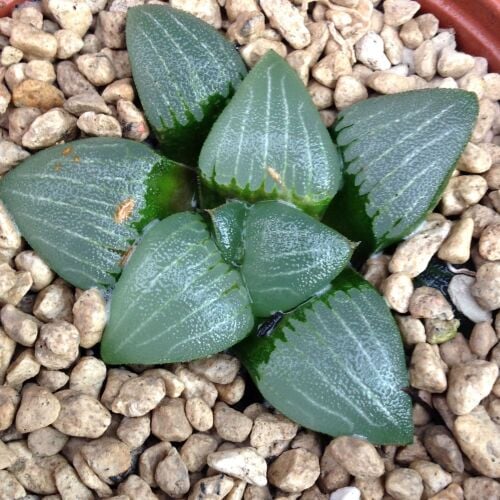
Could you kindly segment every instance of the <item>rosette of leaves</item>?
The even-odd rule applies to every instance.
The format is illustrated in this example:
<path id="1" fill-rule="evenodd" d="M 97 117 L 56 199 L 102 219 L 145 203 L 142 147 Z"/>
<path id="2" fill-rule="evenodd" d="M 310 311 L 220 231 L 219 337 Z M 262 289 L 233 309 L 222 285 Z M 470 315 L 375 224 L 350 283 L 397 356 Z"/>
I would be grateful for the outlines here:
<path id="1" fill-rule="evenodd" d="M 475 95 L 459 90 L 427 90 L 369 99 L 343 111 L 329 135 L 303 84 L 283 59 L 273 53 L 266 54 L 239 85 L 247 70 L 233 47 L 209 26 L 188 14 L 167 7 L 148 5 L 128 10 L 127 41 L 134 79 L 145 113 L 158 138 L 162 153 L 140 144 L 118 139 L 87 139 L 38 152 L 4 177 L 0 184 L 0 196 L 26 239 L 60 276 L 75 286 L 111 288 L 110 319 L 100 348 L 103 359 L 111 364 L 176 362 L 199 358 L 233 347 L 264 396 L 275 407 L 304 426 L 332 435 L 356 434 L 378 444 L 404 444 L 412 439 L 411 400 L 403 390 L 408 384 L 403 345 L 389 310 L 377 292 L 348 265 L 353 250 L 358 244 L 357 257 L 394 243 L 410 232 L 435 205 L 471 133 L 478 112 Z M 198 206 L 193 172 L 197 169 L 204 192 L 214 199 L 223 198 L 220 206 Z M 318 221 L 328 205 L 327 217 Z M 208 133 L 197 163 L 197 154 Z"/>

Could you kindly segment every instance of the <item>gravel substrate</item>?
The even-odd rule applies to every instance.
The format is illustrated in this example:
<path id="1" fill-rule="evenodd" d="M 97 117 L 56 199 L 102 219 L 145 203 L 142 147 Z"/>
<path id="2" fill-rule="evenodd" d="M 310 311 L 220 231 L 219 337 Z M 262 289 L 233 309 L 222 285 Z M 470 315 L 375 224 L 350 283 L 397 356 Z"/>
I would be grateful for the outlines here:
<path id="1" fill-rule="evenodd" d="M 237 359 L 224 353 L 198 362 L 150 368 L 108 368 L 93 349 L 99 342 L 106 322 L 105 301 L 97 290 L 76 290 L 57 277 L 23 241 L 0 201 L 0 432 L 0 499 L 86 500 L 98 497 L 125 500 L 184 498 L 191 500 L 244 499 L 363 500 L 488 500 L 500 498 L 500 312 L 500 252 L 500 74 L 488 73 L 487 60 L 457 51 L 453 31 L 440 29 L 433 14 L 418 15 L 419 3 L 407 0 L 304 0 L 170 0 L 171 5 L 193 13 L 219 29 L 241 47 L 241 55 L 250 67 L 270 48 L 285 57 L 304 81 L 326 125 L 332 124 L 338 110 L 373 96 L 423 88 L 461 88 L 477 93 L 481 111 L 473 134 L 437 209 L 420 229 L 389 254 L 373 256 L 364 266 L 364 276 L 380 290 L 396 316 L 408 354 L 414 409 L 415 437 L 412 445 L 375 447 L 360 439 L 349 437 L 328 438 L 302 428 L 245 393 L 247 379 Z M 83 136 L 117 136 L 144 142 L 150 132 L 135 95 L 125 44 L 126 10 L 145 0 L 44 0 L 40 3 L 27 3 L 0 22 L 0 176 L 35 151 Z M 451 304 L 440 290 L 422 285 L 421 277 L 436 256 L 456 274 L 448 291 L 454 304 L 474 323 L 470 336 L 463 335 Z"/>

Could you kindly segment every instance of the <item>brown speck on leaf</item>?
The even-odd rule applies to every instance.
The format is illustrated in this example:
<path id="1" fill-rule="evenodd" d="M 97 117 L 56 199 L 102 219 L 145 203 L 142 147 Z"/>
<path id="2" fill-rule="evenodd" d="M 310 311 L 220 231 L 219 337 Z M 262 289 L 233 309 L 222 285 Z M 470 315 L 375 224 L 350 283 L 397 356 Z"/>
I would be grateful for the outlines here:
<path id="1" fill-rule="evenodd" d="M 282 188 L 284 188 L 283 181 L 282 183 L 281 175 L 273 168 L 269 166 L 266 168 L 268 175 Z"/>
<path id="2" fill-rule="evenodd" d="M 133 246 L 132 244 L 125 252 L 122 256 L 119 261 L 119 266 L 123 268 L 127 263 L 131 256 L 135 248 L 134 244 Z"/>
<path id="3" fill-rule="evenodd" d="M 80 157 L 75 155 L 72 160 L 72 161 L 76 163 L 80 163 Z"/>
<path id="4" fill-rule="evenodd" d="M 127 198 L 118 204 L 115 211 L 114 218 L 116 223 L 120 224 L 127 220 L 131 215 L 133 211 L 135 205 L 135 201 L 131 198 Z"/>
<path id="5" fill-rule="evenodd" d="M 54 171 L 58 172 L 61 171 L 62 167 L 62 164 L 60 163 L 56 163 L 54 166 Z"/>
<path id="6" fill-rule="evenodd" d="M 67 156 L 71 154 L 73 150 L 74 149 L 70 146 L 67 146 L 62 152 L 63 156 Z"/>

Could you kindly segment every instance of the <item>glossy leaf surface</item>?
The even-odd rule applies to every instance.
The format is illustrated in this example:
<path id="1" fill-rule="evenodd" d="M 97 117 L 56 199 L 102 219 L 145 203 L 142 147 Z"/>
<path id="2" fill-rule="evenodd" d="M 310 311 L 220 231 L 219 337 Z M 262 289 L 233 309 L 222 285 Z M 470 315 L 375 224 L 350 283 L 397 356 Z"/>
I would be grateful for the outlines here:
<path id="1" fill-rule="evenodd" d="M 244 230 L 244 256 L 241 271 L 252 298 L 254 314 L 263 318 L 277 311 L 287 311 L 299 305 L 328 285 L 333 278 L 339 274 L 348 263 L 352 252 L 352 245 L 346 238 L 298 209 L 282 202 L 269 201 L 255 204 L 249 211 Z"/>
<path id="2" fill-rule="evenodd" d="M 62 277 L 73 285 L 84 289 L 96 286 L 111 287 L 121 270 L 124 258 L 143 228 L 153 220 L 190 207 L 193 194 L 191 187 L 192 172 L 185 167 L 165 159 L 143 144 L 121 139 L 94 138 L 81 140 L 46 149 L 30 157 L 4 177 L 0 185 L 0 197 L 12 215 L 23 236 L 34 250 Z"/>
<path id="3" fill-rule="evenodd" d="M 133 363 L 148 364 L 185 361 L 207 356 L 225 350 L 245 337 L 253 327 L 253 318 L 248 293 L 238 272 L 230 268 L 223 260 L 202 218 L 198 214 L 184 212 L 170 216 L 148 230 L 132 255 L 116 286 L 111 300 L 110 319 L 105 331 L 101 347 L 101 354 L 105 362 L 112 364 Z"/>
<path id="4" fill-rule="evenodd" d="M 245 65 L 235 48 L 211 26 L 188 13 L 162 5 L 143 5 L 129 10 L 127 14 L 126 38 L 133 76 L 142 106 L 167 156 L 176 160 L 195 165 L 202 144 L 211 126 L 246 73 Z"/>
<path id="5" fill-rule="evenodd" d="M 292 68 L 277 54 L 270 51 L 259 62 L 248 75 L 229 104 L 215 123 L 201 151 L 199 163 L 202 179 L 206 186 L 227 197 L 232 197 L 251 202 L 267 199 L 280 199 L 293 203 L 313 215 L 320 215 L 338 189 L 341 175 L 341 159 L 306 89 Z"/>
<path id="6" fill-rule="evenodd" d="M 366 437 L 373 444 L 402 444 L 411 442 L 413 438 L 411 398 L 402 390 L 409 385 L 400 335 L 391 314 L 382 297 L 369 284 L 351 269 L 345 271 L 333 282 L 330 290 L 285 317 L 274 332 L 266 337 L 251 336 L 237 347 L 237 352 L 265 399 L 288 417 L 306 427 L 332 436 L 343 435 L 357 435 Z"/>
<path id="7" fill-rule="evenodd" d="M 475 94 L 461 90 L 434 89 L 408 92 L 369 99 L 354 105 L 341 112 L 334 129 L 335 139 L 342 152 L 345 166 L 343 188 L 334 199 L 326 214 L 325 221 L 350 239 L 361 242 L 359 253 L 365 255 L 384 248 L 409 234 L 435 206 L 469 138 L 476 121 L 478 106 Z"/>

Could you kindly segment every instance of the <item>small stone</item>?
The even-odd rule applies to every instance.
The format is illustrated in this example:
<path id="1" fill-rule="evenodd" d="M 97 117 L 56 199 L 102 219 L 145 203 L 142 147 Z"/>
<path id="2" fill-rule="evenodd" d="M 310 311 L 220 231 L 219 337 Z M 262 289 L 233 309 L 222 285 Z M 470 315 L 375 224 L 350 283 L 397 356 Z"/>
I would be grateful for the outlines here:
<path id="1" fill-rule="evenodd" d="M 4 470 L 0 470 L 0 498 L 3 500 L 20 500 L 26 497 L 27 492 L 21 484 L 17 480 L 14 475 Z"/>
<path id="2" fill-rule="evenodd" d="M 119 413 L 128 417 L 139 417 L 145 415 L 158 406 L 165 396 L 165 387 L 162 379 L 158 377 L 139 376 L 128 380 L 121 387 L 117 396 L 113 402 L 111 408 L 114 413 Z"/>
<path id="3" fill-rule="evenodd" d="M 16 342 L 24 346 L 30 347 L 35 344 L 41 322 L 32 316 L 23 312 L 11 305 L 7 304 L 1 309 L 0 318 L 6 333 Z"/>
<path id="4" fill-rule="evenodd" d="M 415 51 L 415 70 L 416 74 L 427 80 L 431 80 L 436 74 L 437 62 L 437 52 L 435 47 L 431 40 L 425 40 Z"/>
<path id="5" fill-rule="evenodd" d="M 150 130 L 144 115 L 134 104 L 133 102 L 125 100 L 119 100 L 116 105 L 119 122 L 122 128 L 122 133 L 123 137 L 141 142 L 145 140 L 150 135 Z"/>
<path id="6" fill-rule="evenodd" d="M 81 358 L 71 371 L 69 379 L 69 388 L 76 391 L 89 395 L 97 399 L 99 396 L 101 389 L 106 377 L 106 365 L 100 359 L 90 356 L 86 356 Z"/>
<path id="7" fill-rule="evenodd" d="M 244 447 L 231 450 L 218 451 L 208 455 L 207 462 L 209 466 L 218 471 L 257 486 L 265 486 L 267 483 L 267 465 L 265 460 L 254 448 L 248 447 Z M 298 468 L 305 467 L 300 471 L 306 476 L 311 473 L 307 470 L 311 467 L 310 463 L 304 459 L 299 463 L 300 459 L 296 458 L 297 463 L 293 465 Z M 289 476 L 299 471 L 289 471 L 288 481 L 293 489 L 295 479 Z M 311 453 L 301 449 L 300 454 L 308 453 L 307 460 Z M 287 464 L 291 463 L 292 458 L 288 460 Z M 303 481 L 308 482 L 307 476 Z M 319 461 L 318 463 L 318 476 L 319 474 Z M 298 486 L 302 488 L 302 484 Z M 298 491 L 303 491 L 305 488 Z"/>
<path id="8" fill-rule="evenodd" d="M 337 490 L 330 495 L 329 500 L 360 500 L 362 492 L 356 487 L 345 487 Z M 371 497 L 365 497 L 368 498 L 373 498 Z"/>
<path id="9" fill-rule="evenodd" d="M 31 275 L 33 280 L 32 291 L 39 291 L 49 285 L 54 279 L 55 275 L 46 263 L 34 252 L 29 249 L 18 254 L 15 259 L 15 263 L 18 270 L 29 272 Z"/>
<path id="10" fill-rule="evenodd" d="M 463 264 L 469 260 L 470 256 L 470 250 L 474 227 L 474 221 L 470 218 L 464 218 L 455 222 L 447 238 L 441 246 L 438 252 L 438 257 L 443 260 L 455 264 Z"/>
<path id="11" fill-rule="evenodd" d="M 276 451 L 282 447 L 286 449 L 289 443 L 296 436 L 298 429 L 298 425 L 282 415 L 275 415 L 268 413 L 262 413 L 255 418 L 250 436 L 250 445 L 258 450 L 260 454 L 266 457 L 274 455 Z"/>
<path id="12" fill-rule="evenodd" d="M 194 397 L 200 397 L 211 407 L 213 407 L 218 396 L 217 390 L 213 383 L 182 366 L 175 370 L 175 374 L 180 381 L 184 384 L 184 389 L 182 395 L 186 400 Z"/>
<path id="13" fill-rule="evenodd" d="M 409 372 L 410 378 L 410 382 L 413 387 L 433 393 L 440 393 L 445 391 L 447 387 L 447 383 L 446 374 L 443 368 L 443 364 L 439 356 L 433 348 L 433 347 L 426 343 L 420 343 L 415 346 L 411 359 Z"/>
<path id="14" fill-rule="evenodd" d="M 500 429 L 490 418 L 483 406 L 478 406 L 468 415 L 459 416 L 455 421 L 454 426 L 454 433 L 461 448 L 471 462 L 473 466 L 480 474 L 493 478 L 500 478 Z"/>
<path id="15" fill-rule="evenodd" d="M 234 405 L 242 399 L 244 395 L 246 385 L 244 377 L 238 376 L 229 384 L 215 384 L 216 388 L 218 392 L 218 396 L 221 401 L 229 405 Z"/>
<path id="16" fill-rule="evenodd" d="M 185 404 L 184 399 L 177 399 L 165 400 L 153 410 L 151 425 L 152 433 L 159 439 L 166 441 L 181 442 L 186 440 L 192 433 L 192 428 L 186 417 L 184 406 Z"/>
<path id="17" fill-rule="evenodd" d="M 429 460 L 429 455 L 428 455 L 424 446 L 418 436 L 414 436 L 412 443 L 399 449 L 395 456 L 395 461 L 398 465 L 403 466 L 408 466 L 416 460 Z M 390 459 L 390 453 L 385 463 L 387 473 L 393 470 L 397 467 L 393 462 L 389 462 L 388 459 Z"/>
<path id="18" fill-rule="evenodd" d="M 487 172 L 490 168 L 492 164 L 492 158 L 490 153 L 486 150 L 473 143 L 469 142 L 461 156 L 457 164 L 457 168 L 462 171 L 469 173 L 476 174 Z"/>
<path id="19" fill-rule="evenodd" d="M 268 476 L 270 483 L 284 491 L 290 493 L 299 493 L 312 486 L 320 475 L 320 471 L 319 460 L 317 456 L 303 449 L 298 448 L 296 449 L 287 451 L 281 454 L 270 466 Z"/>
<path id="20" fill-rule="evenodd" d="M 409 0 L 386 0 L 383 2 L 384 14 L 384 20 L 387 25 L 395 27 L 400 26 L 413 18 L 413 17 L 420 8 L 420 4 L 418 2 Z"/>
<path id="21" fill-rule="evenodd" d="M 487 192 L 487 182 L 481 175 L 461 175 L 451 178 L 443 194 L 441 202 L 441 211 L 445 216 L 461 214 L 464 210 L 473 205 L 478 203 Z"/>
<path id="22" fill-rule="evenodd" d="M 8 125 L 9 131 L 9 139 L 18 145 L 22 145 L 22 137 L 36 117 L 40 116 L 41 114 L 40 110 L 36 108 L 13 108 L 9 114 L 9 121 Z"/>
<path id="23" fill-rule="evenodd" d="M 84 112 L 79 118 L 77 122 L 78 128 L 89 136 L 119 137 L 123 136 L 120 124 L 115 117 L 104 114 L 98 114 L 90 111 L 88 112 Z"/>
<path id="24" fill-rule="evenodd" d="M 335 105 L 337 109 L 342 110 L 360 101 L 367 99 L 368 95 L 366 87 L 356 77 L 349 75 L 341 75 L 338 79 L 335 86 L 334 97 Z"/>
<path id="25" fill-rule="evenodd" d="M 486 88 L 485 90 L 487 98 L 493 101 L 500 100 L 500 75 L 497 73 L 489 73 L 483 76 Z"/>
<path id="26" fill-rule="evenodd" d="M 0 385 L 4 383 L 6 373 L 8 369 L 16 348 L 16 342 L 9 336 L 0 328 Z"/>
<path id="27" fill-rule="evenodd" d="M 73 96 L 88 92 L 92 92 L 96 93 L 95 89 L 91 83 L 79 72 L 75 64 L 70 61 L 63 61 L 58 64 L 56 68 L 57 82 L 60 88 L 67 97 Z"/>
<path id="28" fill-rule="evenodd" d="M 52 392 L 54 392 L 60 389 L 65 386 L 69 379 L 68 375 L 62 371 L 53 370 L 49 370 L 42 367 L 37 377 L 37 383 L 42 386 L 45 387 Z"/>
<path id="29" fill-rule="evenodd" d="M 472 287 L 475 282 L 474 277 L 460 274 L 456 274 L 450 281 L 448 288 L 448 293 L 453 303 L 459 311 L 474 322 L 491 321 L 491 313 L 480 306 L 477 301 L 472 292 Z"/>
<path id="30" fill-rule="evenodd" d="M 56 76 L 53 64 L 51 62 L 44 60 L 31 60 L 26 64 L 25 71 L 25 76 L 29 79 L 41 81 L 50 84 L 54 83 L 56 79 Z"/>
<path id="31" fill-rule="evenodd" d="M 499 373 L 498 366 L 494 363 L 481 360 L 474 360 L 464 364 L 455 365 L 451 370 L 448 379 L 447 401 L 450 408 L 456 415 L 464 415 L 469 413 L 490 393 Z"/>
<path id="32" fill-rule="evenodd" d="M 482 233 L 480 238 L 478 247 L 480 255 L 484 258 L 491 261 L 500 260 L 500 223 L 487 226 Z"/>
<path id="33" fill-rule="evenodd" d="M 476 143 L 480 143 L 485 140 L 486 133 L 487 135 L 494 124 L 497 114 L 497 109 L 498 103 L 494 103 L 486 98 L 484 98 L 479 100 L 479 114 L 471 138 L 471 142 Z"/>
<path id="34" fill-rule="evenodd" d="M 158 500 L 158 497 L 152 491 L 149 485 L 141 478 L 134 474 L 132 474 L 127 477 L 127 479 L 119 484 L 117 489 L 117 493 L 127 496 L 127 499 L 148 500 Z"/>
<path id="35" fill-rule="evenodd" d="M 442 344 L 448 342 L 457 335 L 457 331 L 460 325 L 460 321 L 458 320 L 425 319 L 426 340 L 430 344 Z"/>
<path id="36" fill-rule="evenodd" d="M 108 497 L 113 494 L 111 488 L 103 481 L 97 475 L 92 469 L 83 457 L 80 451 L 76 451 L 73 457 L 73 465 L 83 483 L 89 488 L 95 491 L 99 497 Z M 81 447 L 82 443 L 79 443 L 79 448 Z"/>
<path id="37" fill-rule="evenodd" d="M 56 429 L 65 434 L 70 436 L 92 438 L 94 439 L 100 437 L 104 433 L 111 423 L 111 415 L 105 407 L 97 400 L 89 395 L 70 390 L 64 390 L 55 394 L 61 405 L 61 410 L 57 419 L 53 424 Z"/>
<path id="38" fill-rule="evenodd" d="M 0 140 L 0 175 L 6 173 L 12 168 L 20 163 L 25 159 L 31 155 L 28 152 L 16 144 L 12 142 L 5 140 Z"/>
<path id="39" fill-rule="evenodd" d="M 218 434 L 225 440 L 233 442 L 243 442 L 249 435 L 253 424 L 252 420 L 247 417 L 242 413 L 231 408 L 224 403 L 216 403 L 214 411 L 214 426 Z"/>
<path id="40" fill-rule="evenodd" d="M 191 398 L 186 401 L 185 410 L 187 418 L 194 429 L 203 432 L 210 430 L 213 426 L 213 414 L 211 409 L 202 398 Z"/>
<path id="41" fill-rule="evenodd" d="M 112 62 L 106 55 L 100 53 L 98 54 L 83 54 L 76 59 L 76 63 L 79 70 L 94 86 L 103 86 L 112 82 L 116 76 L 115 68 Z"/>
<path id="42" fill-rule="evenodd" d="M 35 119 L 32 123 L 22 139 L 22 145 L 27 148 L 32 149 L 40 149 L 48 147 L 62 140 L 66 140 L 71 139 L 76 128 L 76 119 L 62 109 L 58 108 L 53 108 Z"/>
<path id="43" fill-rule="evenodd" d="M 465 498 L 467 500 L 478 500 L 500 498 L 500 482 L 496 481 L 493 479 L 485 477 L 470 477 L 465 480 L 463 485 Z"/>
<path id="44" fill-rule="evenodd" d="M 431 456 L 433 461 L 437 463 L 447 471 L 451 473 L 462 473 L 464 470 L 464 464 L 462 455 L 460 450 L 450 433 L 444 426 L 436 426 L 434 425 L 427 428 L 424 434 L 423 440 L 426 449 Z"/>
<path id="45" fill-rule="evenodd" d="M 116 436 L 133 450 L 142 446 L 151 433 L 151 424 L 149 414 L 142 417 L 124 417 L 120 423 L 116 430 Z"/>
<path id="46" fill-rule="evenodd" d="M 27 79 L 14 88 L 13 97 L 13 104 L 18 107 L 33 107 L 44 111 L 62 106 L 64 102 L 64 97 L 61 91 L 51 84 L 39 80 Z"/>
<path id="47" fill-rule="evenodd" d="M 408 312 L 409 305 L 413 292 L 413 285 L 411 277 L 405 273 L 394 273 L 384 280 L 382 284 L 382 292 L 387 303 L 390 308 L 400 313 L 404 313 Z"/>
<path id="48" fill-rule="evenodd" d="M 111 114 L 111 111 L 102 97 L 98 94 L 94 92 L 87 92 L 85 93 L 76 95 L 69 98 L 64 104 L 64 109 L 74 115 L 79 116 L 86 112 L 90 112 L 106 114 Z"/>
<path id="49" fill-rule="evenodd" d="M 35 358 L 33 349 L 26 349 L 21 352 L 10 366 L 6 376 L 6 381 L 10 386 L 17 387 L 27 380 L 36 377 L 36 376 L 40 370 L 40 363 Z"/>
<path id="50" fill-rule="evenodd" d="M 417 17 L 416 19 L 419 25 L 419 27 L 423 35 L 425 40 L 428 40 L 432 38 L 437 34 L 439 26 L 439 19 L 434 15 L 429 13 L 427 14 L 423 14 Z"/>
<path id="51" fill-rule="evenodd" d="M 264 38 L 259 38 L 246 45 L 241 49 L 240 54 L 249 68 L 255 66 L 260 59 L 270 50 L 272 50 L 282 57 L 285 58 L 287 54 L 287 48 L 282 42 L 271 40 Z"/>
<path id="52" fill-rule="evenodd" d="M 57 370 L 69 367 L 77 358 L 79 354 L 79 334 L 77 329 L 71 324 L 65 321 L 55 321 L 42 326 L 37 340 L 35 344 L 35 356 L 40 363 L 47 368 Z"/>
<path id="53" fill-rule="evenodd" d="M 2 49 L 0 59 L 0 64 L 6 67 L 18 63 L 22 60 L 23 56 L 23 52 L 17 48 L 7 45 Z"/>
<path id="54" fill-rule="evenodd" d="M 54 473 L 54 477 L 57 489 L 62 498 L 72 498 L 76 500 L 93 500 L 94 496 L 90 489 L 87 488 L 80 480 L 75 470 L 69 465 L 65 465 L 56 469 Z"/>
<path id="55" fill-rule="evenodd" d="M 118 394 L 121 387 L 125 382 L 131 378 L 137 377 L 138 376 L 134 373 L 124 369 L 120 369 L 110 368 L 108 371 L 105 388 L 101 396 L 101 401 L 104 406 L 110 409 L 114 400 Z"/>
<path id="56" fill-rule="evenodd" d="M 448 320 L 453 319 L 453 311 L 450 305 L 441 292 L 434 288 L 424 286 L 416 289 L 415 290 L 410 299 L 409 310 L 412 316 L 416 318 L 422 318 Z"/>
<path id="57" fill-rule="evenodd" d="M 157 466 L 167 455 L 171 448 L 172 447 L 170 443 L 163 441 L 146 449 L 139 457 L 139 470 L 140 476 L 150 487 L 155 487 L 158 486 L 154 477 Z"/>
<path id="58" fill-rule="evenodd" d="M 81 36 L 71 30 L 66 29 L 62 29 L 55 32 L 54 35 L 58 43 L 57 54 L 57 59 L 68 59 L 79 52 L 83 48 L 84 44 Z"/>
<path id="59" fill-rule="evenodd" d="M 42 457 L 55 455 L 62 451 L 69 438 L 65 435 L 52 427 L 49 426 L 30 432 L 27 438 L 27 443 L 28 447 L 33 454 Z"/>
<path id="60" fill-rule="evenodd" d="M 44 0 L 47 10 L 62 28 L 72 31 L 82 37 L 86 34 L 92 22 L 92 11 L 85 0 Z"/>
<path id="61" fill-rule="evenodd" d="M 207 457 L 217 449 L 219 442 L 213 435 L 202 433 L 197 433 L 190 436 L 183 445 L 180 451 L 180 455 L 187 468 L 190 473 L 199 472 L 207 465 Z"/>
<path id="62" fill-rule="evenodd" d="M 264 12 L 268 18 L 272 27 L 278 30 L 281 34 L 289 43 L 294 49 L 302 49 L 308 46 L 311 41 L 311 35 L 305 24 L 304 18 L 296 7 L 292 3 L 287 0 L 261 0 L 260 4 Z"/>
<path id="63" fill-rule="evenodd" d="M 28 433 L 49 426 L 57 419 L 60 409 L 60 404 L 56 397 L 51 392 L 44 388 L 33 384 L 25 387 L 22 393 L 22 397 L 20 405 L 17 412 L 15 424 L 18 431 L 24 433 Z"/>
<path id="64" fill-rule="evenodd" d="M 258 38 L 262 35 L 265 30 L 265 17 L 263 13 L 259 11 L 249 11 L 240 13 L 234 22 L 228 27 L 226 35 L 230 40 L 239 44 L 240 45 L 245 45 Z"/>
<path id="65" fill-rule="evenodd" d="M 402 25 L 399 34 L 401 39 L 406 47 L 413 50 L 417 49 L 423 44 L 424 40 L 423 34 L 420 30 L 418 23 L 415 19 L 411 19 Z"/>
<path id="66" fill-rule="evenodd" d="M 222 474 L 209 477 L 200 480 L 194 485 L 188 498 L 188 500 L 221 500 L 226 497 L 234 486 L 234 480 Z"/>
<path id="67" fill-rule="evenodd" d="M 164 458 L 158 463 L 155 474 L 156 484 L 168 495 L 174 497 L 180 497 L 186 494 L 190 488 L 190 482 L 189 473 L 187 468 L 176 449 L 172 447 Z"/>
<path id="68" fill-rule="evenodd" d="M 21 22 L 13 22 L 10 40 L 10 44 L 24 53 L 24 54 L 34 58 L 45 59 L 52 59 L 55 57 L 57 50 L 57 41 L 54 35 L 43 31 Z"/>
<path id="69" fill-rule="evenodd" d="M 384 42 L 380 35 L 374 32 L 369 32 L 361 38 L 355 45 L 356 59 L 369 68 L 375 71 L 379 71 L 388 70 L 391 66 L 391 64 L 384 52 Z"/>
<path id="70" fill-rule="evenodd" d="M 8 89 L 4 85 L 0 85 L 0 110 L 3 114 L 6 110 L 11 98 L 9 91 L 13 91 L 16 86 L 20 83 L 26 78 L 25 73 L 26 63 L 17 63 L 9 66 L 5 72 L 4 79 L 7 85 Z"/>
<path id="71" fill-rule="evenodd" d="M 493 347 L 497 344 L 498 340 L 495 330 L 488 321 L 484 321 L 474 325 L 469 340 L 470 350 L 484 360 Z"/>
<path id="72" fill-rule="evenodd" d="M 405 272 L 412 278 L 417 276 L 426 269 L 432 257 L 438 250 L 442 243 L 449 234 L 452 224 L 443 218 L 438 218 L 433 220 L 428 220 L 423 228 L 405 241 L 399 244 L 389 264 L 390 273 Z"/>
<path id="73" fill-rule="evenodd" d="M 114 477 L 126 472 L 132 465 L 130 449 L 123 443 L 117 439 L 106 437 L 101 438 L 91 441 L 83 445 L 80 450 L 82 456 L 95 474 L 104 482 L 111 484 Z"/>
<path id="74" fill-rule="evenodd" d="M 332 455 L 338 463 L 352 475 L 361 478 L 376 478 L 384 475 L 384 464 L 373 445 L 365 440 L 347 436 L 343 436 L 334 439 L 330 445 Z"/>
<path id="75" fill-rule="evenodd" d="M 500 308 L 500 262 L 491 262 L 483 265 L 479 268 L 476 274 L 476 280 L 471 289 L 473 295 L 476 299 L 479 305 L 486 310 L 491 311 Z"/>
<path id="76" fill-rule="evenodd" d="M 20 398 L 19 394 L 14 388 L 7 385 L 2 385 L 4 386 L 0 386 L 0 431 L 4 431 L 8 429 L 13 424 L 17 408 L 19 404 Z"/>
<path id="77" fill-rule="evenodd" d="M 174 8 L 186 11 L 199 18 L 211 25 L 216 29 L 220 29 L 222 25 L 221 14 L 219 5 L 216 0 L 206 0 L 202 1 L 194 0 L 171 0 L 170 5 Z"/>
<path id="78" fill-rule="evenodd" d="M 16 272 L 6 263 L 0 263 L 0 303 L 13 305 L 14 306 L 18 305 L 19 303 L 28 292 L 32 285 L 32 279 L 30 274 L 22 271 Z"/>
<path id="79" fill-rule="evenodd" d="M 113 49 L 120 49 L 125 48 L 125 34 L 126 12 L 108 11 L 102 11 L 98 13 L 97 22 L 95 30 L 95 34 L 105 47 Z"/>
<path id="80" fill-rule="evenodd" d="M 388 473 L 386 478 L 385 485 L 386 491 L 396 500 L 412 500 L 421 498 L 424 488 L 422 479 L 418 472 L 412 469 L 398 468 Z"/>
<path id="81" fill-rule="evenodd" d="M 441 52 L 441 54 L 437 63 L 437 70 L 440 75 L 444 77 L 450 77 L 457 79 L 463 76 L 471 70 L 474 66 L 475 61 L 473 56 L 460 52 L 458 52 L 450 48 L 444 48 Z"/>
<path id="82" fill-rule="evenodd" d="M 241 13 L 253 11 L 258 11 L 258 4 L 256 0 L 226 0 L 225 7 L 226 13 L 230 21 L 235 21 L 236 19 Z"/>
<path id="83" fill-rule="evenodd" d="M 417 460 L 410 465 L 410 467 L 419 473 L 423 481 L 424 489 L 424 493 L 427 498 L 431 497 L 448 486 L 452 481 L 452 475 L 443 470 L 440 466 L 429 461 L 421 460 Z"/>
<path id="84" fill-rule="evenodd" d="M 104 89 L 102 93 L 102 97 L 106 103 L 116 103 L 120 100 L 133 101 L 135 98 L 135 93 L 131 78 L 122 78 L 124 79 L 117 80 L 111 83 Z"/>

